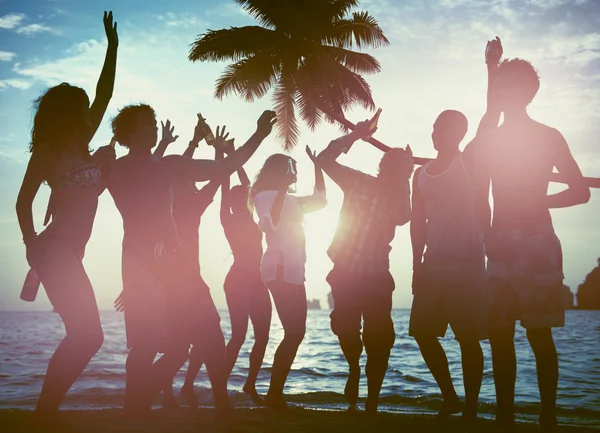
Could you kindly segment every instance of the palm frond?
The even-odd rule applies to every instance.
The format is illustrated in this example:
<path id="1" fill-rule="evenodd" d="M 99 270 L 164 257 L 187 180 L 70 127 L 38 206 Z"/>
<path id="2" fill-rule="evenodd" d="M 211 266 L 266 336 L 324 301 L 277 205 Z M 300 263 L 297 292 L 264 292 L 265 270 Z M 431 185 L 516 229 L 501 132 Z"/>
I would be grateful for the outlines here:
<path id="1" fill-rule="evenodd" d="M 291 14 L 290 13 L 289 8 L 282 7 L 280 0 L 234 0 L 239 5 L 263 26 L 270 28 L 275 28 L 279 25 L 281 25 L 281 21 Z"/>
<path id="2" fill-rule="evenodd" d="M 215 96 L 218 100 L 232 93 L 242 96 L 248 102 L 252 102 L 256 99 L 262 98 L 271 88 L 275 84 L 280 70 L 277 57 L 270 55 L 268 50 L 258 55 L 249 57 L 227 66 L 225 70 L 216 82 Z"/>
<path id="3" fill-rule="evenodd" d="M 237 61 L 248 56 L 255 55 L 261 51 L 277 44 L 280 40 L 281 36 L 275 31 L 258 26 L 246 26 L 244 27 L 232 27 L 228 29 L 216 30 L 208 30 L 205 34 L 201 35 L 192 43 L 188 57 L 189 61 L 219 61 L 228 60 Z"/>
<path id="4" fill-rule="evenodd" d="M 278 83 L 275 89 L 273 97 L 275 111 L 277 115 L 277 121 L 275 125 L 277 132 L 277 137 L 283 140 L 284 148 L 287 152 L 294 148 L 298 141 L 299 135 L 299 130 L 295 115 L 295 91 L 293 83 L 286 79 L 282 79 Z"/>
<path id="5" fill-rule="evenodd" d="M 299 109 L 299 113 L 301 118 L 309 127 L 311 131 L 315 131 L 317 125 L 322 121 L 323 117 L 323 112 L 318 108 L 318 100 L 314 99 L 310 93 L 303 93 L 299 89 L 297 99 L 297 104 Z"/>
<path id="6" fill-rule="evenodd" d="M 354 12 L 351 19 L 343 19 L 335 20 L 327 34 L 323 38 L 323 42 L 331 45 L 340 46 L 346 48 L 352 48 L 354 42 L 359 49 L 363 47 L 370 47 L 375 48 L 389 45 L 389 42 L 374 17 L 365 12 Z"/>
<path id="7" fill-rule="evenodd" d="M 364 53 L 360 53 L 339 47 L 329 46 L 322 46 L 323 52 L 330 56 L 334 60 L 352 71 L 356 73 L 362 73 L 371 74 L 380 72 L 381 66 L 379 62 L 371 55 Z"/>

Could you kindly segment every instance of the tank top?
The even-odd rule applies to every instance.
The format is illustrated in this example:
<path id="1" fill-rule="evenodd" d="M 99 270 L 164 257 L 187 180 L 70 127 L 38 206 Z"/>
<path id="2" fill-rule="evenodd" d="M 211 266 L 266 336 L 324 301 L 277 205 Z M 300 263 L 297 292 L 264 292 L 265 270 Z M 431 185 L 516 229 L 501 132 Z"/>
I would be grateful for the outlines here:
<path id="1" fill-rule="evenodd" d="M 464 260 L 484 260 L 485 254 L 483 239 L 477 220 L 475 210 L 475 189 L 465 168 L 460 152 L 443 173 L 431 176 L 428 172 L 431 162 L 426 164 L 421 171 L 418 180 L 418 188 L 424 204 L 427 219 L 425 260 L 429 262 L 443 263 Z"/>

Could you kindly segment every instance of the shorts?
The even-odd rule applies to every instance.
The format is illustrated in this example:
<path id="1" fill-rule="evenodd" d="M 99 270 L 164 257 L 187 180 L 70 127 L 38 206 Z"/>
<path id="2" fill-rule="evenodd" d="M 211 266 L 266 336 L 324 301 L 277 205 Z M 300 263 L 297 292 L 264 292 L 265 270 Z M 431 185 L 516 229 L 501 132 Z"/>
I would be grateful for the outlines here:
<path id="1" fill-rule="evenodd" d="M 484 258 L 480 260 L 466 261 L 442 264 L 424 262 L 424 272 L 421 286 L 415 289 L 409 324 L 409 335 L 415 337 L 444 337 L 449 324 L 457 340 L 483 340 L 487 338 L 485 294 L 486 274 Z"/>

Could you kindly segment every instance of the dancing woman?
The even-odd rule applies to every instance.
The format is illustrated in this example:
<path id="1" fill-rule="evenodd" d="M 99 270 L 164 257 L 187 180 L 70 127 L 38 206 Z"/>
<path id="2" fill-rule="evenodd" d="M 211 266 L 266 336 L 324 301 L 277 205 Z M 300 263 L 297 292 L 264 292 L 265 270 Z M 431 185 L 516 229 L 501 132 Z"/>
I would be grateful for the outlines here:
<path id="1" fill-rule="evenodd" d="M 291 186 L 297 181 L 296 160 L 282 154 L 274 154 L 266 160 L 251 189 L 251 202 L 256 209 L 259 219 L 259 227 L 266 233 L 267 249 L 262 258 L 261 275 L 273 297 L 278 314 L 284 329 L 284 337 L 275 354 L 270 385 L 265 401 L 268 406 L 276 410 L 286 410 L 287 406 L 283 397 L 283 388 L 300 344 L 304 338 L 307 314 L 307 305 L 305 287 L 305 236 L 303 226 L 303 214 L 323 209 L 327 202 L 323 174 L 316 161 L 316 157 L 307 146 L 307 152 L 315 167 L 315 190 L 312 196 L 298 197 L 287 194 Z"/>
<path id="2" fill-rule="evenodd" d="M 264 357 L 269 337 L 272 309 L 268 290 L 261 278 L 262 240 L 262 232 L 253 219 L 252 211 L 248 205 L 250 182 L 245 170 L 241 168 L 237 172 L 241 184 L 230 188 L 230 178 L 225 179 L 221 188 L 222 193 L 220 219 L 234 258 L 234 262 L 225 280 L 224 287 L 231 323 L 231 338 L 227 345 L 228 370 L 230 375 L 245 339 L 248 327 L 248 318 L 252 321 L 255 342 L 250 355 L 250 367 L 243 391 L 250 395 L 257 404 L 263 402 L 255 389 L 256 382 Z M 228 141 L 224 151 L 228 154 L 234 150 L 233 141 Z"/>
<path id="3" fill-rule="evenodd" d="M 113 22 L 112 12 L 104 12 L 104 24 L 108 45 L 104 64 L 97 86 L 95 99 L 90 108 L 88 96 L 83 89 L 64 83 L 49 89 L 34 102 L 35 114 L 30 148 L 31 156 L 17 200 L 16 210 L 25 245 L 28 263 L 37 273 L 55 310 L 60 316 L 65 326 L 66 335 L 54 353 L 49 363 L 42 390 L 36 408 L 38 419 L 45 424 L 59 422 L 58 413 L 62 399 L 103 343 L 103 335 L 97 305 L 92 286 L 82 264 L 85 247 L 90 236 L 98 202 L 98 196 L 104 189 L 100 164 L 115 157 L 112 146 L 100 147 L 96 153 L 90 155 L 89 144 L 101 122 L 113 92 L 118 45 L 117 24 Z M 43 181 L 51 186 L 54 219 L 38 237 L 33 224 L 32 203 Z"/>

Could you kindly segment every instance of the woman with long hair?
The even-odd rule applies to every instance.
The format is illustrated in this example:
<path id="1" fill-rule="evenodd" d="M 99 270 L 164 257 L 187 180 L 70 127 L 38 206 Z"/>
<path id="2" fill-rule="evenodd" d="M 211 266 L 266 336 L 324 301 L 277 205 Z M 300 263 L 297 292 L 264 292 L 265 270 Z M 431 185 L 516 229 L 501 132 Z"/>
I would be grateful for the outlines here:
<path id="1" fill-rule="evenodd" d="M 267 249 L 263 256 L 261 266 L 261 277 L 271 293 L 284 330 L 284 337 L 275 353 L 269 390 L 264 402 L 271 408 L 277 410 L 286 410 L 287 406 L 283 396 L 283 389 L 298 348 L 305 335 L 307 312 L 307 304 L 305 286 L 305 265 L 306 259 L 303 214 L 322 209 L 327 204 L 323 174 L 316 160 L 316 157 L 307 145 L 306 151 L 315 167 L 315 189 L 313 195 L 300 197 L 288 194 L 297 178 L 296 161 L 290 157 L 282 154 L 274 154 L 267 159 L 257 176 L 250 193 L 250 201 L 254 206 L 259 218 L 259 227 L 266 233 Z"/>
<path id="2" fill-rule="evenodd" d="M 224 282 L 224 289 L 229 312 L 231 327 L 231 338 L 227 345 L 228 368 L 231 373 L 245 339 L 248 327 L 248 318 L 252 321 L 255 341 L 250 355 L 248 376 L 243 391 L 251 396 L 255 403 L 263 403 L 256 390 L 256 382 L 268 344 L 272 310 L 268 289 L 262 281 L 260 271 L 263 252 L 262 245 L 262 232 L 254 220 L 252 211 L 248 205 L 250 181 L 245 171 L 242 167 L 237 173 L 241 184 L 230 188 L 230 178 L 224 180 L 221 189 L 222 193 L 220 219 L 234 258 L 234 262 Z M 233 141 L 228 141 L 224 152 L 229 153 L 234 150 Z"/>
<path id="3" fill-rule="evenodd" d="M 103 335 L 97 305 L 92 286 L 82 264 L 85 247 L 90 236 L 98 202 L 98 196 L 104 189 L 100 164 L 114 158 L 114 148 L 110 145 L 99 148 L 94 154 L 90 155 L 89 144 L 101 122 L 113 92 L 118 44 L 117 24 L 113 22 L 112 12 L 104 12 L 104 24 L 108 45 L 105 61 L 97 86 L 95 99 L 90 108 L 89 98 L 84 90 L 66 83 L 50 88 L 34 102 L 36 112 L 31 133 L 30 158 L 17 201 L 16 210 L 26 249 L 26 256 L 33 273 L 37 273 L 54 308 L 64 322 L 66 334 L 50 360 L 36 411 L 37 418 L 45 424 L 59 422 L 58 413 L 62 399 L 103 343 Z M 47 182 L 51 189 L 52 221 L 40 235 L 36 234 L 33 219 L 32 204 L 42 182 Z"/>

